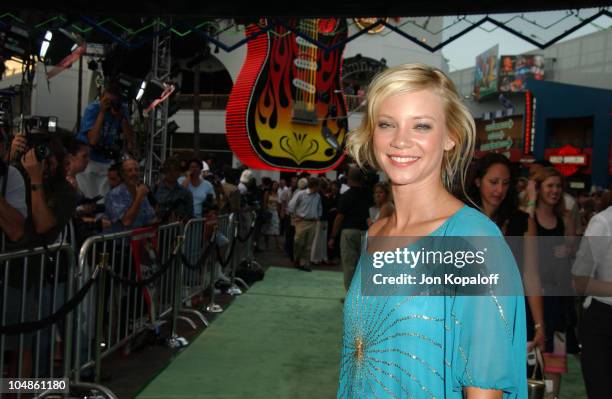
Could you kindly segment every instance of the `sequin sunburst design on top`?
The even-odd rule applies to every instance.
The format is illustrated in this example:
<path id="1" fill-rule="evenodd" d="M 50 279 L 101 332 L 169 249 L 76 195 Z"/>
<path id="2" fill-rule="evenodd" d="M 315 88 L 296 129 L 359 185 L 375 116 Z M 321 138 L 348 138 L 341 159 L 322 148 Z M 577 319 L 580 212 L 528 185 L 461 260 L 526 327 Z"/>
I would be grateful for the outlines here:
<path id="1" fill-rule="evenodd" d="M 354 343 L 355 349 L 354 354 L 356 363 L 359 364 L 363 361 L 364 350 L 364 346 L 363 339 L 360 337 L 356 337 L 355 340 L 355 345 Z"/>

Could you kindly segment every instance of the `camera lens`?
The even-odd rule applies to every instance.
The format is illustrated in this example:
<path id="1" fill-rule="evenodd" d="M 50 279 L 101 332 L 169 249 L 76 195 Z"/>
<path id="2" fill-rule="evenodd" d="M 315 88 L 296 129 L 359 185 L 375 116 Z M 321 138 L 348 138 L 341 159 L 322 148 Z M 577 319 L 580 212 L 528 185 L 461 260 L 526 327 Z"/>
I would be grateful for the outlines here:
<path id="1" fill-rule="evenodd" d="M 38 161 L 41 162 L 51 156 L 51 150 L 48 145 L 42 144 L 40 144 L 35 146 L 35 154 Z"/>

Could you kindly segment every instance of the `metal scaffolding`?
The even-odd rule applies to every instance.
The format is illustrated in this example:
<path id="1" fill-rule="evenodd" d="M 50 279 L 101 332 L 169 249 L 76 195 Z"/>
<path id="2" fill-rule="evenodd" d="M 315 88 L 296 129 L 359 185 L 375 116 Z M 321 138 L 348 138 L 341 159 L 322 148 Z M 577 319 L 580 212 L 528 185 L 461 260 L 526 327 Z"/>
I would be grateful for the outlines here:
<path id="1" fill-rule="evenodd" d="M 147 125 L 146 154 L 145 174 L 144 175 L 145 183 L 151 186 L 159 179 L 161 165 L 165 159 L 167 154 L 167 134 L 168 112 L 168 101 L 164 101 L 159 106 L 154 108 L 149 112 Z M 165 21 L 161 18 L 156 18 L 154 25 L 154 29 L 156 34 L 153 40 L 152 50 L 152 66 L 150 79 L 157 80 L 161 82 L 165 82 L 169 80 L 171 69 L 171 32 L 168 27 L 172 26 L 170 20 Z"/>

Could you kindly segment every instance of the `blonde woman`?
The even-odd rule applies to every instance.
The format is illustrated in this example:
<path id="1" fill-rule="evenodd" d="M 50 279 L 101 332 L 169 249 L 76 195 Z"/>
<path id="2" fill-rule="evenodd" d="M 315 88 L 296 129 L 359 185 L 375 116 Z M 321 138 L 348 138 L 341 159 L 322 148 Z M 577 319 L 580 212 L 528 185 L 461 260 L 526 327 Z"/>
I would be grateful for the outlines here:
<path id="1" fill-rule="evenodd" d="M 537 198 L 535 206 L 534 219 L 538 237 L 549 237 L 545 239 L 539 239 L 546 245 L 539 245 L 539 269 L 542 277 L 544 321 L 546 327 L 545 368 L 547 378 L 553 381 L 553 397 L 558 397 L 560 391 L 561 379 L 564 367 L 552 367 L 553 362 L 566 362 L 566 339 L 557 339 L 567 335 L 568 317 L 573 311 L 573 298 L 569 296 L 560 296 L 572 291 L 569 258 L 571 254 L 575 232 L 571 214 L 565 206 L 563 186 L 564 182 L 563 175 L 555 167 L 541 167 L 532 176 L 537 192 Z"/>
<path id="2" fill-rule="evenodd" d="M 527 398 L 525 313 L 521 279 L 512 255 L 496 225 L 480 212 L 465 205 L 451 194 L 455 180 L 464 183 L 466 169 L 472 157 L 475 138 L 474 121 L 458 95 L 452 82 L 438 69 L 419 64 L 406 64 L 387 69 L 373 80 L 367 94 L 367 111 L 360 127 L 350 134 L 346 145 L 350 154 L 360 166 L 368 165 L 384 172 L 389 178 L 396 211 L 388 217 L 379 219 L 368 229 L 367 238 L 344 305 L 344 333 L 338 398 L 482 398 Z M 397 251 L 390 244 L 393 237 L 423 237 L 440 243 L 445 236 L 489 236 L 504 251 L 486 266 L 501 268 L 516 295 L 496 296 L 487 293 L 473 296 L 459 295 L 425 295 L 367 295 L 367 277 L 376 266 L 375 273 L 382 272 L 391 264 L 378 268 L 374 262 L 377 241 L 388 253 Z"/>

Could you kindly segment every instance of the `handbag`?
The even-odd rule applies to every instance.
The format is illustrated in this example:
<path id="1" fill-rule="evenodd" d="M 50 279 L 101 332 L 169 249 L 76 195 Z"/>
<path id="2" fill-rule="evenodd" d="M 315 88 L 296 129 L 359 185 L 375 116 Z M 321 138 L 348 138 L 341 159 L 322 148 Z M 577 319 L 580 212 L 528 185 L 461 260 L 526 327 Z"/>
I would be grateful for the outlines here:
<path id="1" fill-rule="evenodd" d="M 543 377 L 544 375 L 544 362 L 540 350 L 536 346 L 535 350 L 536 356 L 536 364 L 533 371 L 531 378 L 528 378 L 528 399 L 544 399 L 546 390 L 546 384 Z M 540 370 L 541 379 L 536 378 L 538 369 Z"/>

